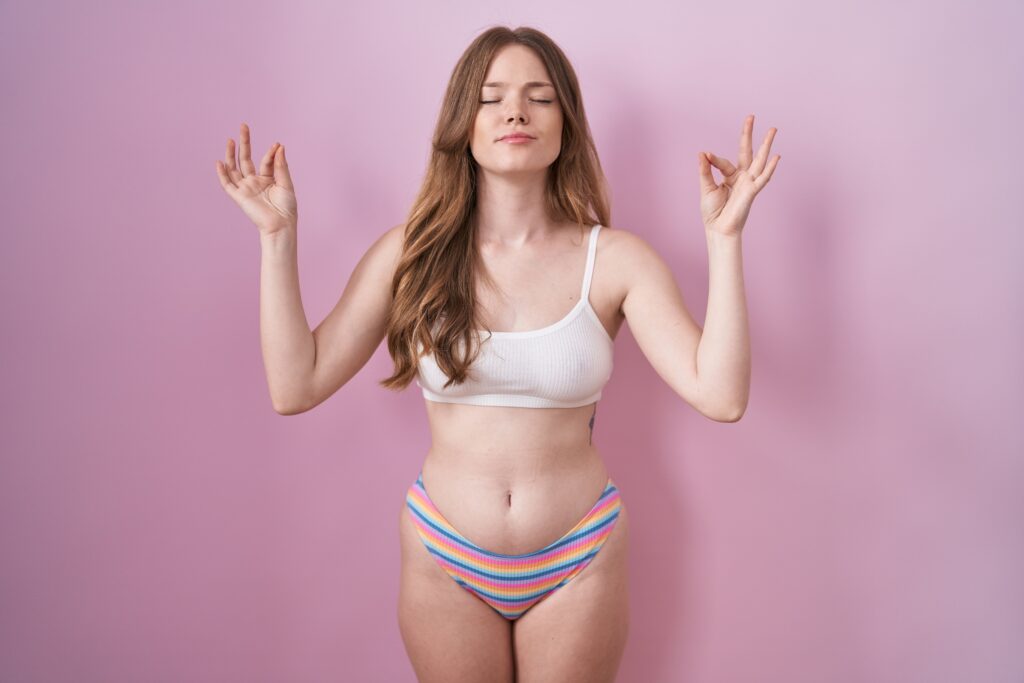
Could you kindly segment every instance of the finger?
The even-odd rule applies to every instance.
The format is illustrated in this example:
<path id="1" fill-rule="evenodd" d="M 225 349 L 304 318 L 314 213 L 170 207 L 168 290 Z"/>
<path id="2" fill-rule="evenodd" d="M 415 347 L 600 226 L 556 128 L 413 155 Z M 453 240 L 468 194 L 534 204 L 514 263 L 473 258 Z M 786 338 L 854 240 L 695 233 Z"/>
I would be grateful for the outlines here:
<path id="1" fill-rule="evenodd" d="M 260 170 L 260 175 L 262 176 L 273 177 L 273 165 L 275 153 L 280 143 L 275 143 L 267 152 L 261 161 Z"/>
<path id="2" fill-rule="evenodd" d="M 711 165 L 708 158 L 709 153 L 703 152 L 699 152 L 699 176 L 701 193 L 704 194 L 715 191 L 718 187 L 714 180 L 711 170 Z"/>
<path id="3" fill-rule="evenodd" d="M 235 192 L 238 188 L 228 175 L 225 163 L 217 159 L 216 164 L 216 170 L 222 186 L 229 195 L 233 197 Z"/>
<path id="4" fill-rule="evenodd" d="M 778 162 L 781 158 L 781 155 L 775 155 L 768 164 L 766 169 L 757 178 L 754 184 L 755 188 L 755 192 L 759 192 L 767 183 L 770 179 Z"/>
<path id="5" fill-rule="evenodd" d="M 763 172 L 768 155 L 770 151 L 771 144 L 777 131 L 777 128 L 771 128 L 762 143 L 749 169 L 750 173 L 757 177 Z"/>
<path id="6" fill-rule="evenodd" d="M 234 142 L 233 139 L 229 138 L 226 145 L 225 162 L 225 171 L 233 182 L 237 184 L 241 180 L 242 176 L 237 167 L 236 163 Z"/>
<path id="7" fill-rule="evenodd" d="M 294 188 L 286 159 L 284 146 L 280 145 L 275 156 L 275 162 L 274 171 L 275 183 L 288 190 L 294 193 Z"/>
<path id="8" fill-rule="evenodd" d="M 255 174 L 255 167 L 251 158 L 251 153 L 250 134 L 248 126 L 243 122 L 241 126 L 239 152 L 240 169 L 242 173 L 243 177 Z"/>
<path id="9" fill-rule="evenodd" d="M 717 156 L 712 153 L 708 153 L 710 162 L 722 172 L 723 176 L 730 177 L 736 172 L 736 168 L 727 159 Z"/>
<path id="10" fill-rule="evenodd" d="M 739 168 L 746 169 L 751 165 L 752 151 L 751 138 L 752 134 L 754 115 L 750 114 L 745 120 L 741 134 L 738 161 Z"/>

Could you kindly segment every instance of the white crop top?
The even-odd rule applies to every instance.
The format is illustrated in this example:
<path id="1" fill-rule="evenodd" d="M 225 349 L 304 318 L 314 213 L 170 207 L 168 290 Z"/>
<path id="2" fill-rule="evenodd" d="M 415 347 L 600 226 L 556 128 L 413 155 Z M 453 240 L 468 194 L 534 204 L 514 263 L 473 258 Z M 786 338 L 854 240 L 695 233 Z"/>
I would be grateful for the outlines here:
<path id="1" fill-rule="evenodd" d="M 594 225 L 589 235 L 587 260 L 579 301 L 561 320 L 540 329 L 522 331 L 492 332 L 488 338 L 486 330 L 476 330 L 482 341 L 479 355 L 469 368 L 469 377 L 460 385 L 443 386 L 448 378 L 436 363 L 432 353 L 420 356 L 417 382 L 427 400 L 478 405 L 544 408 L 576 407 L 590 404 L 600 399 L 603 387 L 611 376 L 613 364 L 613 341 L 589 302 L 589 293 L 594 267 L 598 234 L 602 225 Z"/>

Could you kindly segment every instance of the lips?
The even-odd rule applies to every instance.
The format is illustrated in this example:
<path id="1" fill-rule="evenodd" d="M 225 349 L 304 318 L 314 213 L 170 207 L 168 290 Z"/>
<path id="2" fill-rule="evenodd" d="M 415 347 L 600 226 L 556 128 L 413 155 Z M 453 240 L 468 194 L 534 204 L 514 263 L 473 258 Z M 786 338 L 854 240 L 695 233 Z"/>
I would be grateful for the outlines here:
<path id="1" fill-rule="evenodd" d="M 498 140 L 505 140 L 528 139 L 536 139 L 532 136 L 527 134 L 518 133 L 503 136 Z"/>

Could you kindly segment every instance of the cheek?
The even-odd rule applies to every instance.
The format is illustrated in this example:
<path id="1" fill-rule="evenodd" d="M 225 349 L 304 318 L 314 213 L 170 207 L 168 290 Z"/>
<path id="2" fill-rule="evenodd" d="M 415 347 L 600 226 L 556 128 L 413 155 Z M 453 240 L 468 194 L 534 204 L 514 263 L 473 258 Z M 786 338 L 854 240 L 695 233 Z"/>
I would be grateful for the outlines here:
<path id="1" fill-rule="evenodd" d="M 550 128 L 551 134 L 550 136 L 556 146 L 560 145 L 563 133 L 563 118 L 560 112 L 555 118 Z"/>
<path id="2" fill-rule="evenodd" d="M 477 114 L 471 133 L 471 139 L 477 140 L 483 135 L 486 127 L 483 121 L 481 121 L 481 117 Z"/>
<path id="3" fill-rule="evenodd" d="M 475 155 L 480 152 L 485 143 L 486 132 L 486 126 L 480 119 L 479 114 L 474 122 L 473 126 L 470 133 L 470 152 Z"/>

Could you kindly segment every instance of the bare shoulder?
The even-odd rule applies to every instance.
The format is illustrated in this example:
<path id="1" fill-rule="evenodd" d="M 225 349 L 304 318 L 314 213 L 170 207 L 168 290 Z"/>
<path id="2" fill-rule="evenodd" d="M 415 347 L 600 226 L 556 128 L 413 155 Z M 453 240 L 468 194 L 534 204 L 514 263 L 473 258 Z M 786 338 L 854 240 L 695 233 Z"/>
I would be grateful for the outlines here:
<path id="1" fill-rule="evenodd" d="M 380 235 L 370 249 L 379 251 L 384 261 L 392 266 L 392 272 L 397 264 L 403 250 L 406 224 L 403 222 L 388 229 Z"/>
<path id="2" fill-rule="evenodd" d="M 609 226 L 607 230 L 602 231 L 600 245 L 603 252 L 609 256 L 608 260 L 632 267 L 648 265 L 651 260 L 661 260 L 660 256 L 649 242 L 640 235 L 626 228 L 614 226 Z"/>
<path id="3" fill-rule="evenodd" d="M 625 228 L 610 226 L 606 230 L 602 230 L 599 243 L 601 266 L 607 280 L 611 281 L 619 301 L 624 301 L 631 290 L 642 277 L 655 271 L 666 271 L 668 267 L 664 260 L 649 242 L 640 235 Z"/>
<path id="4" fill-rule="evenodd" d="M 374 281 L 379 289 L 387 292 L 387 298 L 390 302 L 390 287 L 404 247 L 405 223 L 401 223 L 387 229 L 378 235 L 362 256 L 352 275 L 352 280 L 368 279 Z"/>

